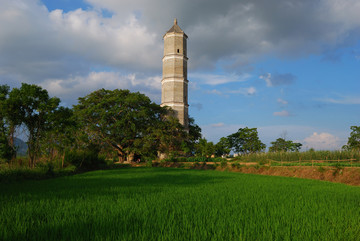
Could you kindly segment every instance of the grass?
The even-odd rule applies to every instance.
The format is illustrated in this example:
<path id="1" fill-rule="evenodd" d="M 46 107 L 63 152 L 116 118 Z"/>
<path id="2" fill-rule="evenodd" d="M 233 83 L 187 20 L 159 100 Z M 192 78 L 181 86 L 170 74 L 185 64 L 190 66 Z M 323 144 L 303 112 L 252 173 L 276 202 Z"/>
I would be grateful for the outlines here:
<path id="1" fill-rule="evenodd" d="M 306 161 L 317 160 L 331 161 L 338 160 L 350 160 L 360 162 L 360 151 L 307 151 L 305 152 L 277 152 L 257 153 L 246 155 L 241 155 L 234 158 L 235 160 L 242 161 L 254 162 L 261 161 L 265 162 L 271 160 L 275 161 L 292 162 Z"/>
<path id="2" fill-rule="evenodd" d="M 261 176 L 237 173 L 210 171 L 163 168 L 127 168 L 85 173 L 78 175 L 38 181 L 24 181 L 0 185 L 0 240 L 359 240 L 360 232 L 360 188 L 332 183 L 292 178 Z"/>

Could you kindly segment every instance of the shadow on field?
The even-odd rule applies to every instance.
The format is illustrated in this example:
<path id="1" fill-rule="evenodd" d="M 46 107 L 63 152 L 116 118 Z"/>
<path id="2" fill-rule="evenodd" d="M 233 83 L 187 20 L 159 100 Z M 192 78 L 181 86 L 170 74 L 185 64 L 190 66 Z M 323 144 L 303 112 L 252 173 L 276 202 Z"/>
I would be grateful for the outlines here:
<path id="1" fill-rule="evenodd" d="M 133 188 L 137 188 L 141 189 L 142 195 L 152 194 L 157 192 L 161 192 L 163 188 L 168 188 L 172 186 L 183 186 L 181 187 L 200 185 L 206 183 L 218 183 L 229 178 L 221 175 L 210 175 L 206 172 L 195 170 L 188 170 L 165 168 L 127 168 L 125 169 L 120 169 L 90 172 L 73 176 L 53 179 L 40 181 L 26 181 L 15 184 L 16 188 L 9 186 L 2 188 L 0 192 L 5 196 L 16 196 L 20 194 L 23 196 L 29 196 L 32 201 L 39 200 L 43 201 L 47 200 L 72 199 L 90 199 L 94 197 L 109 195 L 126 195 L 131 194 Z"/>

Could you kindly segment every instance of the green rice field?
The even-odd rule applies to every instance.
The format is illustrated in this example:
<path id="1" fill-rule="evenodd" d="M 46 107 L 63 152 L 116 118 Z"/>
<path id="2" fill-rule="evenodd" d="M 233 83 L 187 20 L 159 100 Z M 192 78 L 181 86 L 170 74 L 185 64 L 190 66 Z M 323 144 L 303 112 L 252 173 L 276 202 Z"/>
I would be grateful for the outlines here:
<path id="1" fill-rule="evenodd" d="M 293 178 L 254 175 L 228 172 L 163 168 L 125 168 L 112 170 L 90 172 L 78 175 L 38 181 L 25 181 L 0 184 L 0 240 L 172 240 L 327 240 L 360 240 L 360 188 L 341 184 Z"/>

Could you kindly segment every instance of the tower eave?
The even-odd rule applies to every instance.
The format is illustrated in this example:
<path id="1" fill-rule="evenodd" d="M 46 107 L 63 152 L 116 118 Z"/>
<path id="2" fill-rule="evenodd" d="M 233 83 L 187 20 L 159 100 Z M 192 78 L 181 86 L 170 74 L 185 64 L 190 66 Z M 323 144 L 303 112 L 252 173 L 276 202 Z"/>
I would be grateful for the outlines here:
<path id="1" fill-rule="evenodd" d="M 184 38 L 188 39 L 188 36 L 183 32 L 167 32 L 167 33 L 163 35 L 163 39 L 164 39 L 166 35 L 171 34 L 182 34 Z"/>

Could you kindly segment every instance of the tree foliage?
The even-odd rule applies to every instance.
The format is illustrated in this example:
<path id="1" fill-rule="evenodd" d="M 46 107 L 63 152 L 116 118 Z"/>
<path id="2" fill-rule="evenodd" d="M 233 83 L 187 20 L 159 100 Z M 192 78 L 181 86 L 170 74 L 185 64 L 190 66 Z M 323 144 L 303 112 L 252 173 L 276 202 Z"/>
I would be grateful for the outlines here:
<path id="1" fill-rule="evenodd" d="M 294 152 L 298 152 L 300 149 L 302 145 L 301 143 L 297 143 L 290 140 L 288 140 L 288 141 L 283 138 L 278 138 L 276 141 L 272 142 L 271 143 L 272 146 L 270 146 L 269 151 L 272 152 L 289 152 L 287 151 Z"/>
<path id="2" fill-rule="evenodd" d="M 221 157 L 219 156 L 228 155 L 230 153 L 231 149 L 229 146 L 229 141 L 226 137 L 222 137 L 219 141 L 215 146 L 215 155 Z"/>
<path id="3" fill-rule="evenodd" d="M 259 152 L 265 149 L 266 145 L 260 141 L 259 137 L 258 136 L 257 128 L 250 128 L 246 127 L 244 128 L 240 128 L 237 132 L 232 134 L 227 137 L 229 146 L 234 152 L 238 153 L 247 154 L 252 153 Z"/>
<path id="4" fill-rule="evenodd" d="M 201 138 L 198 143 L 197 143 L 195 148 L 196 152 L 195 152 L 197 156 L 208 157 L 210 157 L 215 154 L 216 149 L 215 148 L 215 144 L 214 146 L 213 142 L 208 142 L 205 138 Z"/>
<path id="5" fill-rule="evenodd" d="M 47 130 L 51 129 L 51 123 L 49 120 L 59 106 L 60 99 L 54 97 L 50 98 L 47 91 L 36 85 L 30 85 L 23 82 L 21 88 L 15 88 L 10 92 L 8 102 L 8 107 L 10 111 L 7 112 L 10 125 L 17 125 L 22 124 L 26 126 L 28 134 L 28 151 L 30 166 L 34 166 L 36 158 L 40 153 L 40 143 Z"/>
<path id="6" fill-rule="evenodd" d="M 347 145 L 343 146 L 343 149 L 352 150 L 356 150 L 360 151 L 360 126 L 351 126 L 350 129 L 352 130 L 348 139 Z"/>
<path id="7" fill-rule="evenodd" d="M 202 136 L 201 133 L 201 129 L 195 122 L 193 118 L 189 117 L 189 123 L 187 136 L 185 140 L 182 144 L 182 148 L 183 154 L 187 155 L 187 156 L 195 154 L 196 150 L 196 145 L 199 141 Z"/>
<path id="8" fill-rule="evenodd" d="M 78 131 L 78 126 L 73 114 L 73 110 L 69 108 L 63 107 L 58 107 L 52 114 L 48 116 L 48 124 L 52 126 L 46 132 L 42 141 L 42 151 L 51 161 L 56 157 L 62 157 L 62 166 L 64 166 L 64 158 L 65 150 L 69 149 L 73 149 L 76 145 L 76 134 Z"/>
<path id="9" fill-rule="evenodd" d="M 9 90 L 9 86 L 5 85 L 0 85 L 0 159 L 4 159 L 8 161 L 13 158 L 15 154 L 15 150 L 13 146 L 10 145 L 8 138 L 8 133 L 9 129 L 7 123 L 7 107 L 6 103 L 8 99 Z"/>
<path id="10" fill-rule="evenodd" d="M 155 143 L 154 130 L 160 127 L 162 118 L 166 113 L 166 109 L 150 101 L 148 97 L 138 92 L 132 93 L 128 90 L 110 90 L 100 89 L 82 98 L 79 98 L 79 104 L 74 106 L 75 112 L 84 130 L 87 134 L 89 138 L 103 144 L 106 144 L 116 151 L 120 161 L 124 161 L 125 158 L 136 153 L 142 153 Z"/>

